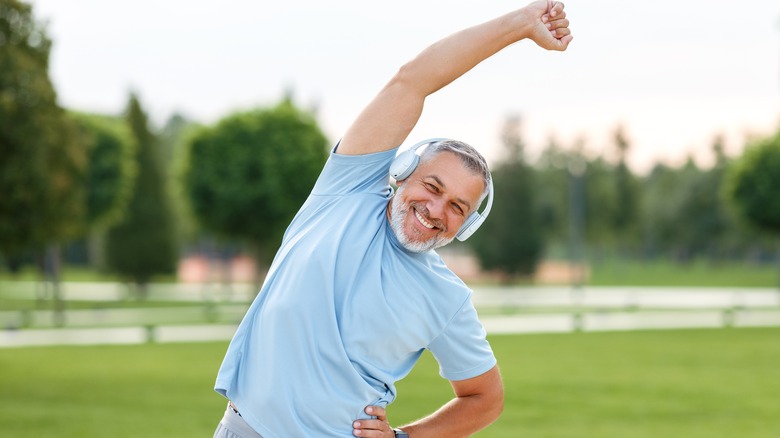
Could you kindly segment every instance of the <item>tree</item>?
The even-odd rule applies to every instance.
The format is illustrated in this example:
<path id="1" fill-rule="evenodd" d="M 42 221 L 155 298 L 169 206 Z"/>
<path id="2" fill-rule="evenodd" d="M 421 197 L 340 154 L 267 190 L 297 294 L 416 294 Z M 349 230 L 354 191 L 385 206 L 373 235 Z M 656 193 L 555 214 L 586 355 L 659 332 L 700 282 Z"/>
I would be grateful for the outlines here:
<path id="1" fill-rule="evenodd" d="M 487 224 L 489 229 L 477 233 L 468 240 L 475 252 L 483 269 L 500 271 L 507 280 L 520 275 L 533 275 L 543 250 L 542 227 L 539 221 L 534 196 L 534 169 L 526 163 L 523 157 L 524 145 L 519 133 L 520 121 L 518 117 L 509 117 L 504 125 L 503 140 L 509 158 L 497 166 L 492 172 L 495 193 L 493 206 Z"/>
<path id="2" fill-rule="evenodd" d="M 756 227 L 775 234 L 780 233 L 780 132 L 773 137 L 764 139 L 748 147 L 741 158 L 729 169 L 727 193 L 741 215 Z"/>
<path id="3" fill-rule="evenodd" d="M 640 193 L 637 180 L 630 170 L 627 165 L 627 157 L 630 146 L 623 128 L 618 126 L 614 134 L 614 139 L 618 154 L 618 161 L 615 171 L 616 205 L 612 222 L 615 232 L 623 245 L 628 243 L 632 240 L 632 233 L 635 229 L 638 216 L 639 197 Z"/>
<path id="4" fill-rule="evenodd" d="M 44 28 L 35 22 L 30 5 L 14 0 L 1 0 L 0 5 L 0 194 L 0 250 L 7 255 L 31 249 L 40 249 L 47 245 L 53 245 L 52 250 L 56 253 L 56 244 L 77 234 L 84 214 L 84 171 L 86 162 L 84 146 L 78 143 L 73 127 L 57 103 L 56 94 L 48 74 L 48 65 L 51 43 Z"/>
<path id="5" fill-rule="evenodd" d="M 126 125 L 123 120 L 105 116 L 80 113 L 70 113 L 77 126 L 81 141 L 86 147 L 88 158 L 86 182 L 86 227 L 93 229 L 103 229 L 117 222 L 122 216 L 130 198 L 138 169 L 134 159 L 135 151 Z"/>
<path id="6" fill-rule="evenodd" d="M 748 222 L 756 227 L 777 237 L 780 236 L 780 131 L 773 136 L 759 141 L 749 146 L 743 155 L 728 171 L 726 187 L 726 193 L 733 202 L 737 210 Z M 780 287 L 780 269 L 778 274 L 778 284 Z"/>
<path id="7" fill-rule="evenodd" d="M 135 183 L 137 164 L 135 160 L 135 152 L 127 124 L 121 118 L 99 115 L 72 112 L 70 116 L 78 128 L 80 140 L 86 147 L 88 156 L 88 163 L 86 179 L 86 215 L 83 233 L 85 238 L 87 258 L 91 266 L 105 268 L 104 245 L 105 230 L 122 219 Z"/>
<path id="8" fill-rule="evenodd" d="M 657 164 L 652 170 L 642 181 L 642 188 L 643 194 L 641 207 L 642 229 L 642 237 L 645 254 L 652 256 L 668 251 L 674 247 L 678 241 L 676 221 L 678 217 L 677 212 L 682 201 L 679 200 L 679 188 L 683 179 L 684 170 L 671 168 L 662 164 Z"/>
<path id="9" fill-rule="evenodd" d="M 188 157 L 182 173 L 183 186 L 195 217 L 205 229 L 219 236 L 248 242 L 256 252 L 258 263 L 268 263 L 273 250 L 280 242 L 284 231 L 295 213 L 308 196 L 326 159 L 328 141 L 311 115 L 296 108 L 288 98 L 274 107 L 234 114 L 225 118 L 212 127 L 204 127 L 191 137 L 188 146 Z"/>
<path id="10" fill-rule="evenodd" d="M 585 232 L 588 243 L 594 247 L 603 247 L 614 246 L 619 239 L 616 235 L 616 226 L 613 219 L 620 214 L 621 208 L 618 203 L 618 191 L 615 182 L 616 176 L 616 167 L 600 157 L 587 161 L 583 177 L 584 181 L 585 213 Z"/>
<path id="11" fill-rule="evenodd" d="M 85 148 L 78 141 L 75 129 L 58 103 L 56 93 L 48 75 L 48 67 L 51 42 L 44 27 L 36 23 L 30 5 L 14 0 L 0 0 L 0 250 L 6 257 L 15 258 L 28 251 L 34 252 L 44 275 L 43 295 L 50 293 L 54 302 L 55 322 L 61 325 L 64 307 L 60 294 L 59 274 L 61 242 L 76 236 L 80 232 L 85 212 L 84 172 L 86 163 Z"/>
<path id="12" fill-rule="evenodd" d="M 173 220 L 176 225 L 175 229 L 176 243 L 181 247 L 197 239 L 198 229 L 196 222 L 188 208 L 186 197 L 180 176 L 181 170 L 186 164 L 186 152 L 188 140 L 200 126 L 179 114 L 174 114 L 167 120 L 160 133 L 159 139 L 162 152 L 162 163 L 171 202 L 171 212 Z"/>
<path id="13" fill-rule="evenodd" d="M 677 234 L 676 238 L 682 247 L 685 257 L 692 257 L 708 255 L 713 257 L 724 243 L 727 230 L 736 226 L 731 222 L 724 204 L 722 194 L 722 187 L 727 160 L 723 152 L 724 148 L 722 137 L 716 137 L 711 148 L 716 160 L 714 166 L 710 169 L 699 169 L 690 159 L 687 166 L 683 169 L 683 179 L 678 186 L 679 203 L 674 220 Z"/>
<path id="14" fill-rule="evenodd" d="M 144 298 L 147 283 L 154 275 L 173 273 L 175 266 L 175 248 L 167 194 L 160 162 L 160 156 L 156 138 L 149 128 L 147 118 L 136 95 L 132 94 L 129 101 L 126 118 L 135 146 L 135 158 L 138 170 L 136 182 L 123 219 L 108 231 L 106 255 L 109 267 L 118 273 L 132 280 L 138 287 L 139 297 Z"/>
<path id="15" fill-rule="evenodd" d="M 167 177 L 173 173 L 173 168 L 176 160 L 179 154 L 179 149 L 182 144 L 182 137 L 187 133 L 193 123 L 178 112 L 168 118 L 159 135 L 159 141 L 161 153 L 161 163 L 163 172 Z"/>
<path id="16" fill-rule="evenodd" d="M 534 181 L 535 185 L 534 192 L 536 200 L 535 205 L 542 229 L 544 238 L 548 243 L 562 245 L 564 237 L 568 233 L 569 202 L 567 198 L 569 179 L 567 168 L 570 157 L 568 153 L 562 149 L 554 138 L 550 138 L 546 148 L 542 152 L 535 166 L 534 173 Z"/>
<path id="17" fill-rule="evenodd" d="M 33 251 L 46 281 L 42 284 L 44 296 L 50 293 L 54 303 L 55 323 L 63 324 L 64 306 L 59 283 L 60 243 L 79 234 L 84 214 L 84 189 L 85 149 L 78 141 L 74 128 L 57 102 L 56 93 L 48 75 L 48 67 L 51 44 L 44 27 L 36 23 L 30 5 L 14 0 L 0 0 L 0 194 L 0 250 L 6 257 L 15 258 L 26 251 Z"/>

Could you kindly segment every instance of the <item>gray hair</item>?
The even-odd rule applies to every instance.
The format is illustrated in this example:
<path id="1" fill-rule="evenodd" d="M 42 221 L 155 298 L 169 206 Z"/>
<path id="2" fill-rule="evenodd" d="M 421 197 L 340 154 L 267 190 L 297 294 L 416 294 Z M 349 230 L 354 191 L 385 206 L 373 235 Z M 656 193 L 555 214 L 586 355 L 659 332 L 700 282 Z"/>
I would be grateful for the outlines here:
<path id="1" fill-rule="evenodd" d="M 484 188 L 479 200 L 475 209 L 476 210 L 488 194 L 491 177 L 487 163 L 485 159 L 475 148 L 464 142 L 453 140 L 443 140 L 427 145 L 420 154 L 420 162 L 422 163 L 430 160 L 441 152 L 450 152 L 459 157 L 464 167 L 473 173 L 481 176 L 484 184 Z"/>

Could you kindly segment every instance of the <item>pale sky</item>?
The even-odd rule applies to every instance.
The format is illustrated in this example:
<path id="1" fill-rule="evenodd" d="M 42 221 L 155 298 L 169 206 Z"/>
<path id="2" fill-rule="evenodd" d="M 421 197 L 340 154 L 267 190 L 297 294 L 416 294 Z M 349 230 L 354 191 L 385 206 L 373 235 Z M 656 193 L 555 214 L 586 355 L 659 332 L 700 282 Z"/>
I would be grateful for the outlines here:
<path id="1" fill-rule="evenodd" d="M 500 131 L 506 116 L 520 113 L 530 155 L 538 153 L 553 133 L 565 147 L 584 137 L 586 150 L 594 154 L 613 150 L 611 135 L 618 123 L 625 127 L 632 145 L 631 165 L 642 172 L 658 161 L 677 164 L 693 153 L 702 165 L 710 162 L 709 150 L 715 134 L 724 134 L 729 155 L 739 154 L 747 135 L 768 135 L 780 127 L 780 3 L 776 0 L 733 1 L 711 0 L 669 1 L 570 0 L 565 4 L 575 39 L 566 53 L 546 52 L 527 40 L 511 46 L 428 99 L 425 112 L 407 143 L 430 137 L 455 137 L 477 146 L 491 162 L 500 158 Z M 274 104 L 291 88 L 299 105 L 318 108 L 318 120 L 331 141 L 336 142 L 362 108 L 402 64 L 438 38 L 527 4 L 502 0 L 396 0 L 391 2 L 288 0 L 281 1 L 243 0 L 32 0 L 35 17 L 48 22 L 48 31 L 54 42 L 50 70 L 61 104 L 72 109 L 117 114 L 124 110 L 130 89 L 135 90 L 159 127 L 174 111 L 209 124 L 237 110 Z"/>

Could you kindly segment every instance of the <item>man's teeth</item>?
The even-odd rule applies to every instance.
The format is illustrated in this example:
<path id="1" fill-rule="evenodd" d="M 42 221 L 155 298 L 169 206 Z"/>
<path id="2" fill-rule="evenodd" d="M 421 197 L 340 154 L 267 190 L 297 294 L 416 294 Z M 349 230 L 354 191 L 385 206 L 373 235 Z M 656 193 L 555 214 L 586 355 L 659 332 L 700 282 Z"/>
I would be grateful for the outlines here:
<path id="1" fill-rule="evenodd" d="M 433 225 L 428 222 L 421 216 L 417 210 L 414 210 L 415 214 L 415 215 L 420 222 L 426 227 L 430 229 L 434 228 L 434 225 Z"/>

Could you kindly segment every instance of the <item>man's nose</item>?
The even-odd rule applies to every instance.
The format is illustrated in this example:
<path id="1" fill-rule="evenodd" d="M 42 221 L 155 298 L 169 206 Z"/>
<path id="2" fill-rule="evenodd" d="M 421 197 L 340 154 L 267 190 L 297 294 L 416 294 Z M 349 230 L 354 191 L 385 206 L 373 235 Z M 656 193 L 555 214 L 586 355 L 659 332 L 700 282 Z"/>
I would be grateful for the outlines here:
<path id="1" fill-rule="evenodd" d="M 442 200 L 437 198 L 429 201 L 427 208 L 428 207 L 429 216 L 433 219 L 439 219 L 439 220 L 443 219 L 444 213 L 445 204 L 447 204 Z"/>

